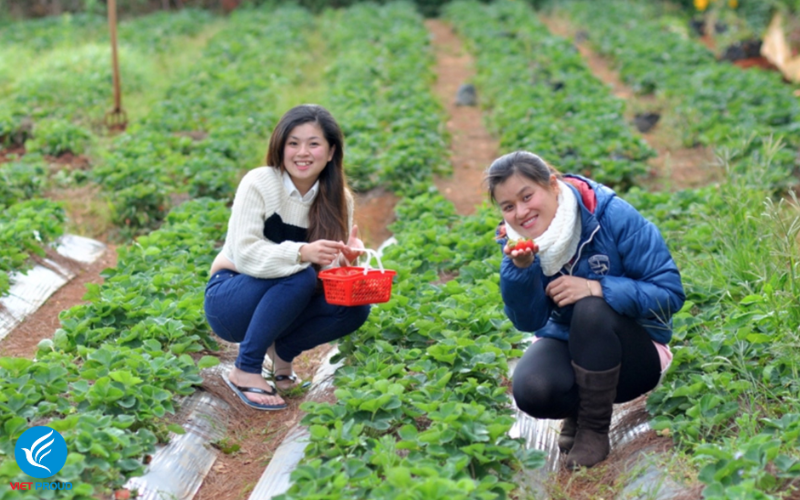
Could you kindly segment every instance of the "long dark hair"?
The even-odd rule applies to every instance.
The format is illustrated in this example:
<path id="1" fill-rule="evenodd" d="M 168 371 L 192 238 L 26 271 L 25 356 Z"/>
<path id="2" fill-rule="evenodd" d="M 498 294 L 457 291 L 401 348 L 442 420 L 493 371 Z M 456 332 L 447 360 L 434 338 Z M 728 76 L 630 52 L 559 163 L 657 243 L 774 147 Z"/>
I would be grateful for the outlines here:
<path id="1" fill-rule="evenodd" d="M 560 180 L 561 174 L 537 155 L 527 151 L 516 151 L 502 156 L 496 159 L 485 172 L 484 181 L 487 185 L 489 197 L 492 202 L 496 202 L 495 195 L 496 187 L 514 175 L 519 174 L 544 187 L 550 188 L 550 177 L 553 173 Z"/>
<path id="2" fill-rule="evenodd" d="M 320 127 L 328 144 L 335 148 L 332 160 L 328 162 L 319 177 L 319 191 L 309 211 L 308 241 L 312 242 L 321 239 L 347 242 L 349 235 L 347 215 L 346 184 L 343 162 L 344 137 L 341 129 L 329 111 L 318 105 L 307 104 L 294 107 L 284 114 L 272 133 L 266 158 L 266 165 L 285 171 L 284 160 L 284 150 L 289 135 L 294 128 L 309 123 L 314 123 Z"/>

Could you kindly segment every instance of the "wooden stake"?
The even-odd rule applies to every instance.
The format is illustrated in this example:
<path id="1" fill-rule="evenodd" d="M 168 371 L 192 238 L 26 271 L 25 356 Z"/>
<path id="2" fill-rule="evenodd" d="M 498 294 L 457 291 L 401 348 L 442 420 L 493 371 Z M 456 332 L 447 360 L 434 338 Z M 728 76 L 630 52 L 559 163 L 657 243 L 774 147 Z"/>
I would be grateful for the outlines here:
<path id="1" fill-rule="evenodd" d="M 124 130 L 127 124 L 127 118 L 121 106 L 121 91 L 119 69 L 117 46 L 117 33 L 116 0 L 108 0 L 108 18 L 111 42 L 113 75 L 114 97 L 114 108 L 110 113 L 106 115 L 106 121 L 109 128 L 120 130 Z"/>

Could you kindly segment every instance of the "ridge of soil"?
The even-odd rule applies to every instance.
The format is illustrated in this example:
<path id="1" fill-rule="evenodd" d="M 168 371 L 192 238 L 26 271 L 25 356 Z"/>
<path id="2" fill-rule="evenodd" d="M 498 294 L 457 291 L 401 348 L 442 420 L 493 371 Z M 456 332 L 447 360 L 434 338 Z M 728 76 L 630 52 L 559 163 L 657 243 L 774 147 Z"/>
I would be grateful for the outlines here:
<path id="1" fill-rule="evenodd" d="M 456 104 L 455 98 L 460 85 L 471 82 L 475 75 L 473 58 L 464 48 L 462 42 L 450 25 L 439 19 L 429 19 L 424 22 L 432 35 L 432 44 L 436 57 L 436 69 L 437 79 L 433 89 L 443 104 L 448 116 L 446 128 L 451 138 L 450 147 L 450 160 L 453 167 L 453 174 L 448 177 L 437 177 L 434 182 L 442 195 L 454 204 L 457 212 L 462 215 L 470 215 L 487 197 L 483 182 L 484 171 L 499 155 L 499 143 L 484 127 L 481 109 L 477 106 L 460 106 Z"/>

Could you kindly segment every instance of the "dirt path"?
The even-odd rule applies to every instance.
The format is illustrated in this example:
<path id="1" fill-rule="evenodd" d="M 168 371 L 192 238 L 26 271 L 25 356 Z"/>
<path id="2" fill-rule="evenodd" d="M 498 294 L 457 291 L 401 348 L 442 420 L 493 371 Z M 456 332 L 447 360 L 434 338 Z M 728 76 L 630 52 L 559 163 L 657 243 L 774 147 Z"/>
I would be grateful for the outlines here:
<path id="1" fill-rule="evenodd" d="M 632 123 L 635 114 L 641 112 L 655 112 L 661 115 L 660 120 L 650 132 L 640 134 L 649 145 L 657 152 L 657 156 L 648 162 L 654 174 L 653 178 L 643 183 L 645 188 L 657 190 L 674 190 L 702 186 L 721 179 L 723 172 L 715 163 L 713 149 L 709 147 L 686 148 L 681 145 L 679 132 L 676 128 L 675 118 L 669 114 L 668 105 L 651 96 L 639 96 L 623 82 L 608 60 L 593 51 L 583 36 L 576 36 L 579 30 L 563 17 L 539 15 L 542 20 L 553 34 L 572 40 L 594 75 L 609 86 L 615 96 L 626 101 L 626 119 Z"/>
<path id="2" fill-rule="evenodd" d="M 116 266 L 117 258 L 116 247 L 109 244 L 104 254 L 91 265 L 82 265 L 76 262 L 70 266 L 76 274 L 74 278 L 50 296 L 44 304 L 9 333 L 0 343 L 0 356 L 26 357 L 31 358 L 35 355 L 38 342 L 45 338 L 52 338 L 54 331 L 60 327 L 59 313 L 76 305 L 85 303 L 82 299 L 86 292 L 86 283 L 103 283 L 103 278 L 99 275 L 104 269 Z"/>
<path id="3" fill-rule="evenodd" d="M 484 171 L 499 154 L 499 142 L 491 136 L 484 126 L 480 108 L 476 106 L 457 106 L 454 101 L 460 84 L 471 83 L 474 76 L 473 59 L 464 48 L 462 42 L 447 23 L 437 19 L 430 19 L 425 23 L 433 36 L 432 42 L 437 60 L 436 68 L 437 80 L 434 91 L 444 105 L 449 117 L 446 126 L 451 138 L 451 162 L 453 166 L 453 176 L 445 178 L 437 178 L 435 182 L 441 193 L 454 204 L 458 214 L 471 215 L 477 206 L 486 200 L 486 194 L 482 183 Z"/>

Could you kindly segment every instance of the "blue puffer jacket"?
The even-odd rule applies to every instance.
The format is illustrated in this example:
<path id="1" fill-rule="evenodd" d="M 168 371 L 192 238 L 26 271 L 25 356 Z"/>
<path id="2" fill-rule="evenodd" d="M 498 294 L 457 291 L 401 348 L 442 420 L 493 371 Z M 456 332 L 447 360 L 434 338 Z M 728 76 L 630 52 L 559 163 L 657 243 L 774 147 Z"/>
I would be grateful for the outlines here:
<path id="1" fill-rule="evenodd" d="M 522 331 L 535 332 L 536 336 L 567 340 L 573 305 L 558 307 L 545 293 L 546 285 L 563 274 L 570 274 L 600 282 L 605 300 L 615 312 L 637 319 L 655 341 L 666 344 L 672 337 L 672 315 L 681 309 L 685 300 L 680 274 L 658 229 L 627 202 L 617 196 L 610 188 L 576 175 L 565 175 L 565 179 L 579 201 L 582 224 L 582 232 L 575 263 L 571 271 L 566 267 L 554 276 L 546 277 L 541 270 L 538 255 L 530 267 L 523 269 L 516 267 L 508 256 L 503 257 L 500 273 L 500 285 L 506 313 L 516 328 Z M 502 249 L 507 239 L 498 237 Z M 588 208 L 594 202 L 596 206 L 592 213 Z M 505 233 L 499 227 L 498 236 Z"/>

